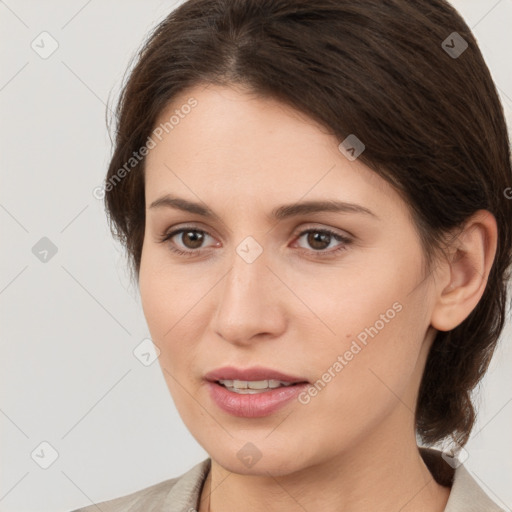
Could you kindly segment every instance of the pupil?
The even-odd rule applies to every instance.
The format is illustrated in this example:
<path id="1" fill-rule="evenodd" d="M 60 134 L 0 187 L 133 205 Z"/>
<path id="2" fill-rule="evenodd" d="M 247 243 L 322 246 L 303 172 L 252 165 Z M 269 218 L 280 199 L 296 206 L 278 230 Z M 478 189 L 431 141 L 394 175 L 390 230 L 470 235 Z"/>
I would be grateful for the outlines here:
<path id="1" fill-rule="evenodd" d="M 308 242 L 312 248 L 317 249 L 323 249 L 329 246 L 329 240 L 331 235 L 324 233 L 310 233 L 308 237 Z M 320 238 L 320 248 L 316 245 L 318 242 Z M 327 244 L 325 244 L 325 239 L 327 239 Z M 323 240 L 324 243 L 322 243 L 322 238 Z"/>
<path id="2" fill-rule="evenodd" d="M 189 248 L 197 248 L 201 246 L 202 240 L 203 235 L 197 232 L 193 231 L 189 231 L 189 232 L 184 233 L 188 238 L 192 239 L 192 242 L 190 246 L 187 242 L 185 245 Z"/>

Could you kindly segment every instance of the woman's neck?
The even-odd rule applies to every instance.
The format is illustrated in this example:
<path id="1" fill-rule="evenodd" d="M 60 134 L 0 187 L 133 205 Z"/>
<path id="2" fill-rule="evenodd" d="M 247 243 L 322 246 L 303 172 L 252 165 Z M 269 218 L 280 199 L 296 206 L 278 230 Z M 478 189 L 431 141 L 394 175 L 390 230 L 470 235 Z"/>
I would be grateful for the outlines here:
<path id="1" fill-rule="evenodd" d="M 265 475 L 242 475 L 228 471 L 213 460 L 210 471 L 203 487 L 199 512 L 233 512 L 241 510 L 248 512 L 276 512 L 284 510 L 290 512 L 320 509 L 324 512 L 366 512 L 371 509 L 386 512 L 443 512 L 451 489 L 440 485 L 435 481 L 424 462 L 416 446 L 415 438 L 411 437 L 406 443 L 403 438 L 389 444 L 381 443 L 355 447 L 321 464 L 311 465 L 293 473 L 281 476 Z"/>

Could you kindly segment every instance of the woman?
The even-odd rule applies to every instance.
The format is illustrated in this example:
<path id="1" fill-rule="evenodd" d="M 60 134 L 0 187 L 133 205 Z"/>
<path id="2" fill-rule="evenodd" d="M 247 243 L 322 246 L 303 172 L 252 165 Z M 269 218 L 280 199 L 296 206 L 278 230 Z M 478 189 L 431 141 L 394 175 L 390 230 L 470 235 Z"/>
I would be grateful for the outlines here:
<path id="1" fill-rule="evenodd" d="M 504 324 L 512 248 L 512 201 L 506 198 L 512 179 L 510 152 L 503 112 L 494 84 L 470 29 L 446 1 L 308 0 L 188 0 L 168 16 L 148 39 L 126 84 L 118 106 L 116 146 L 105 182 L 105 200 L 114 234 L 125 244 L 141 294 L 143 309 L 170 393 L 185 424 L 210 456 L 185 474 L 100 505 L 101 510 L 230 512 L 235 510 L 412 511 L 500 511 L 460 462 L 476 416 L 469 395 L 484 374 Z"/>

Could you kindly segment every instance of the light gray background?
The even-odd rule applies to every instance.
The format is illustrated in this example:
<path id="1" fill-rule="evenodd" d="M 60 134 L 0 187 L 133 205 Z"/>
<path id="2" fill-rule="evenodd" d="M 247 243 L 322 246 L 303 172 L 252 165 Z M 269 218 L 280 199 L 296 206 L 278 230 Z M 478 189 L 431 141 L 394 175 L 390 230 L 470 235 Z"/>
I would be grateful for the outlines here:
<path id="1" fill-rule="evenodd" d="M 157 361 L 146 368 L 132 352 L 149 335 L 136 289 L 130 285 L 123 252 L 110 237 L 101 201 L 94 198 L 91 191 L 102 182 L 111 150 L 105 123 L 106 99 L 115 100 L 128 62 L 154 25 L 172 10 L 178 2 L 149 0 L 6 1 L 0 1 L 1 66 L 0 75 L 0 163 L 3 183 L 0 190 L 1 252 L 0 298 L 2 335 L 0 428 L 2 434 L 0 512 L 58 512 L 123 495 L 180 474 L 207 456 L 184 427 L 173 405 Z M 506 511 L 512 508 L 512 362 L 510 323 L 482 386 L 480 416 L 469 445 L 466 465 L 484 488 Z M 458 0 L 453 2 L 473 29 L 499 89 L 510 127 L 512 123 L 512 0 Z M 42 58 L 30 46 L 34 39 L 42 52 L 42 31 L 48 31 L 60 46 L 47 60 Z M 39 260 L 31 250 L 42 237 L 48 237 L 59 251 L 45 263 Z M 59 457 L 47 470 L 39 467 L 52 453 L 41 442 L 51 443 Z M 44 41 L 45 52 L 50 48 L 50 39 Z"/>

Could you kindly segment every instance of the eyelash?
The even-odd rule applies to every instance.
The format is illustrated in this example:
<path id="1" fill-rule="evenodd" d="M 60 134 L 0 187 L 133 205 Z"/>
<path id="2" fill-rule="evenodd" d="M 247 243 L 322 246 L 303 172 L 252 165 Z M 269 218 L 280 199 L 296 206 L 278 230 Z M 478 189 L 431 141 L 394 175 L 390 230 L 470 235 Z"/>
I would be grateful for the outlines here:
<path id="1" fill-rule="evenodd" d="M 351 239 L 333 231 L 325 228 L 320 229 L 308 229 L 301 232 L 297 235 L 297 240 L 301 238 L 304 235 L 310 233 L 319 233 L 330 236 L 342 244 L 339 247 L 333 250 L 328 251 L 322 250 L 311 250 L 303 249 L 301 250 L 310 253 L 312 252 L 316 257 L 321 258 L 331 257 L 347 249 L 347 247 L 352 241 Z M 185 232 L 193 232 L 211 236 L 205 231 L 191 226 L 189 227 L 185 227 L 166 233 L 159 238 L 159 243 L 165 243 L 175 236 Z M 190 257 L 196 256 L 202 249 L 184 251 L 169 243 L 169 249 L 173 252 L 179 255 Z"/>

